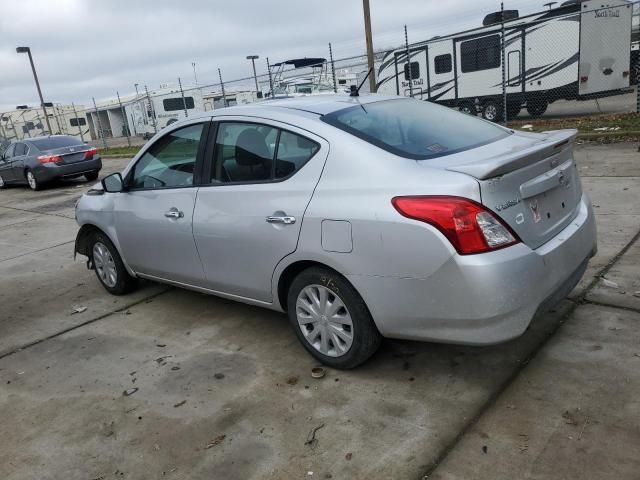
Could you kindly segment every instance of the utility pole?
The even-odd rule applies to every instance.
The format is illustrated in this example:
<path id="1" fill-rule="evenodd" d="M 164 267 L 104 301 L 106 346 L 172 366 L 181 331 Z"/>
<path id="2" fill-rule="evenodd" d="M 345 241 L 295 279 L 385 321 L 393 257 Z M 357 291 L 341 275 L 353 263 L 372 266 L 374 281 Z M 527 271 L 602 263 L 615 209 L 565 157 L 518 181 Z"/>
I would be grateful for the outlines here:
<path id="1" fill-rule="evenodd" d="M 376 85 L 374 65 L 374 55 L 372 39 L 371 22 L 369 0 L 363 0 L 364 20 L 366 43 L 368 65 L 368 69 L 370 72 L 369 77 L 370 93 L 376 93 Z"/>
<path id="2" fill-rule="evenodd" d="M 255 82 L 256 94 L 257 98 L 261 98 L 261 95 L 259 95 L 260 90 L 259 89 L 256 71 L 255 64 L 255 60 L 260 58 L 259 57 L 258 55 L 248 55 L 247 57 L 246 55 L 246 59 L 251 60 L 252 64 L 254 80 Z"/>
<path id="3" fill-rule="evenodd" d="M 50 136 L 51 134 L 51 128 L 46 110 L 41 89 L 35 68 L 33 60 L 31 53 L 30 47 L 17 47 L 16 50 L 17 53 L 27 53 L 29 58 L 30 63 L 34 78 L 39 96 L 45 119 L 48 129 Z"/>

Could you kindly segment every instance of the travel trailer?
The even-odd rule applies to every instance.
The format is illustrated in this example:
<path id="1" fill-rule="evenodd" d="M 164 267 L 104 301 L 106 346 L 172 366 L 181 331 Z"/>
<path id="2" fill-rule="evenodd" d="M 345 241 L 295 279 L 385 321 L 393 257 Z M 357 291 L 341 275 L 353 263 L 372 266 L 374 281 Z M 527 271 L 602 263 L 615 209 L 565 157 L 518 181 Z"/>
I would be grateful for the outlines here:
<path id="1" fill-rule="evenodd" d="M 630 76 L 632 3 L 624 0 L 616 0 L 605 3 L 588 0 L 566 2 L 557 8 L 519 18 L 518 10 L 508 10 L 487 15 L 482 27 L 422 42 L 387 52 L 378 69 L 377 92 L 410 96 L 439 103 L 474 114 L 480 111 L 484 118 L 497 122 L 503 118 L 503 80 L 507 95 L 507 118 L 515 118 L 523 106 L 531 116 L 539 116 L 545 112 L 549 103 L 560 99 L 573 100 L 586 100 L 629 92 Z"/>

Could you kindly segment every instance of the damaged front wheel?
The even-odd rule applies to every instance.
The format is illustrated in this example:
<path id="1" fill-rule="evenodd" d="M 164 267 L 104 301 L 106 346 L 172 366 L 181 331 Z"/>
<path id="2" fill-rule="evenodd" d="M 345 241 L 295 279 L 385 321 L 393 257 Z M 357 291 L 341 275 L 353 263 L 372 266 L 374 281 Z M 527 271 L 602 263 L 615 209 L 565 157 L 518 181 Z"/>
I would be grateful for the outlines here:
<path id="1" fill-rule="evenodd" d="M 100 282 L 108 292 L 114 295 L 122 295 L 131 292 L 137 286 L 137 279 L 128 273 L 120 256 L 117 250 L 111 241 L 102 233 L 96 233 L 91 242 L 89 252 L 90 257 L 88 265 L 93 267 Z"/>

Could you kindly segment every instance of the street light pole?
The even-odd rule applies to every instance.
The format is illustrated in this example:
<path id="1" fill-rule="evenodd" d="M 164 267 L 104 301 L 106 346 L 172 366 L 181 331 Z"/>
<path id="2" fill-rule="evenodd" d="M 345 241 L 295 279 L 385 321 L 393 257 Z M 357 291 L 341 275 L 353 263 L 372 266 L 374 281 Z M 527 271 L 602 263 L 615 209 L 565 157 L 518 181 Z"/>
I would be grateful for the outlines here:
<path id="1" fill-rule="evenodd" d="M 256 59 L 260 59 L 258 55 L 249 55 L 245 58 L 252 61 L 252 65 L 254 78 L 256 91 L 256 95 L 260 98 L 259 93 L 259 88 L 258 84 L 256 71 L 255 62 Z"/>
<path id="2" fill-rule="evenodd" d="M 49 120 L 44 103 L 43 97 L 32 57 L 30 47 L 17 47 L 16 50 L 17 53 L 27 53 L 29 58 L 30 63 L 34 78 L 39 96 L 45 119 L 48 129 L 50 136 L 52 132 Z"/>
<path id="3" fill-rule="evenodd" d="M 367 55 L 369 75 L 370 93 L 376 93 L 376 86 L 374 64 L 374 56 L 372 39 L 371 22 L 369 0 L 363 0 L 364 21 L 366 42 Z"/>

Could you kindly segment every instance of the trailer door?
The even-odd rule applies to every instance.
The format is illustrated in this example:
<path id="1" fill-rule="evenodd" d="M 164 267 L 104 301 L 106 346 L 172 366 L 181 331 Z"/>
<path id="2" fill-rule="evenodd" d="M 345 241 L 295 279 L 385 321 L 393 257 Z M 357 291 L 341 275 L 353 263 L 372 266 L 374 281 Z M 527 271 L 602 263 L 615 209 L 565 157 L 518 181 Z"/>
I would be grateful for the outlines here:
<path id="1" fill-rule="evenodd" d="M 450 40 L 445 40 L 430 43 L 428 52 L 429 62 L 429 99 L 433 101 L 440 101 L 455 99 L 455 81 L 453 59 L 453 42 Z"/>
<path id="2" fill-rule="evenodd" d="M 406 51 L 400 51 L 396 52 L 396 61 L 398 72 L 397 78 L 399 94 L 406 96 L 424 100 L 428 100 L 427 46 L 411 48 L 409 54 L 409 61 L 407 61 Z"/>
<path id="3" fill-rule="evenodd" d="M 619 0 L 608 3 L 606 7 L 601 9 L 603 3 L 592 1 L 582 2 L 581 17 L 580 46 L 579 79 L 579 95 L 586 95 L 622 89 L 630 86 L 630 60 L 632 4 L 628 2 Z"/>

